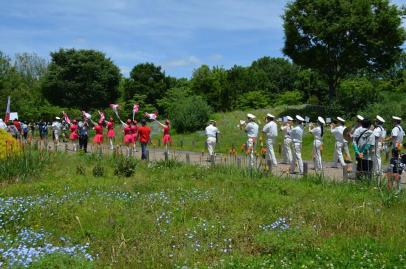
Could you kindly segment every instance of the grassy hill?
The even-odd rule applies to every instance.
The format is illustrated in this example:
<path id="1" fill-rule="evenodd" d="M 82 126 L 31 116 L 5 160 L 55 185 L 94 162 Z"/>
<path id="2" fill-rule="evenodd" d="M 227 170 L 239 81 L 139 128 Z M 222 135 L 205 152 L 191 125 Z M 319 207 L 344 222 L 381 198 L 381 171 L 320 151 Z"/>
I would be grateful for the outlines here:
<path id="1" fill-rule="evenodd" d="M 92 155 L 68 154 L 51 154 L 49 164 L 33 179 L 21 181 L 3 181 L 0 196 L 0 267 L 63 268 L 382 268 L 400 268 L 405 265 L 406 245 L 406 197 L 403 193 L 396 197 L 367 184 L 339 184 L 312 178 L 296 180 L 268 177 L 258 174 L 251 177 L 242 170 L 220 167 L 208 168 L 184 165 L 175 162 L 139 163 L 133 176 L 127 178 L 114 176 L 114 170 L 118 161 L 112 158 L 99 159 Z"/>

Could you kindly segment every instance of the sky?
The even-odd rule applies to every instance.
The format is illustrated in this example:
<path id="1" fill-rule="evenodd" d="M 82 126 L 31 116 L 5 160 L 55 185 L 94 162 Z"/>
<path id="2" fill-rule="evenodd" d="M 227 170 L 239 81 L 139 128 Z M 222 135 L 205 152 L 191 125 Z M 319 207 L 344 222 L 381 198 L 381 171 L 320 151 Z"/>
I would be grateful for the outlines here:
<path id="1" fill-rule="evenodd" d="M 203 64 L 228 68 L 234 65 L 250 65 L 252 61 L 264 56 L 283 57 L 282 50 L 284 39 L 281 16 L 288 1 L 284 0 L 35 0 L 0 0 L 1 11 L 0 20 L 0 50 L 11 57 L 20 52 L 33 52 L 50 61 L 50 52 L 63 48 L 94 49 L 104 52 L 120 69 L 126 77 L 136 64 L 150 62 L 162 66 L 166 74 L 177 77 L 190 77 L 195 69 Z M 397 4 L 405 4 L 404 0 L 391 0 Z"/>

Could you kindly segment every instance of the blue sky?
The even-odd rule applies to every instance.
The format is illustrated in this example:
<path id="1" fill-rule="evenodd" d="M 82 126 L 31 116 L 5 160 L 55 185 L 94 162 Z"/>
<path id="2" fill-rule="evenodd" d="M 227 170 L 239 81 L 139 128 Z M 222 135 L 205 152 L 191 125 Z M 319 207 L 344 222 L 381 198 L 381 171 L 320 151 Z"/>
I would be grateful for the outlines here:
<path id="1" fill-rule="evenodd" d="M 283 57 L 281 50 L 283 43 L 282 15 L 284 7 L 288 1 L 280 0 L 131 0 L 0 0 L 1 7 L 0 24 L 0 50 L 10 56 L 20 52 L 34 52 L 43 57 L 49 59 L 49 53 L 60 48 L 75 48 L 96 49 L 102 51 L 119 66 L 123 74 L 127 75 L 134 65 L 144 62 L 151 62 L 161 65 L 167 74 L 178 77 L 190 77 L 194 69 L 203 64 L 222 66 L 227 68 L 233 65 L 248 65 L 254 60 L 262 56 Z M 404 0 L 394 0 L 393 3 L 402 4 Z"/>

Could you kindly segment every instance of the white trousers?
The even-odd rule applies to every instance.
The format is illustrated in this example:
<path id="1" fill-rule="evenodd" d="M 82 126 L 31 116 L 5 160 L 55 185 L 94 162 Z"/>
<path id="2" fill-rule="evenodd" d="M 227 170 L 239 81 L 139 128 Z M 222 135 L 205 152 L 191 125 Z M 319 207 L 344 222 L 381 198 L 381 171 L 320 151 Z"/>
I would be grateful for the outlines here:
<path id="1" fill-rule="evenodd" d="M 291 164 L 292 162 L 292 150 L 291 148 L 292 142 L 291 138 L 284 138 L 284 142 L 283 146 L 286 157 L 287 163 Z"/>
<path id="2" fill-rule="evenodd" d="M 251 167 L 251 168 L 255 166 L 255 158 L 254 154 L 255 148 L 255 142 L 253 138 L 248 138 L 247 142 L 246 144 L 249 151 L 248 153 L 249 163 L 249 167 Z"/>
<path id="3" fill-rule="evenodd" d="M 322 163 L 321 148 L 323 144 L 320 140 L 314 140 L 313 145 L 313 153 L 314 167 L 316 171 L 320 171 L 324 168 L 322 168 Z"/>
<path id="4" fill-rule="evenodd" d="M 374 171 L 376 174 L 377 175 L 383 175 L 382 167 L 381 154 L 383 149 L 383 145 L 382 142 L 378 142 L 375 146 L 375 151 L 373 155 L 373 163 Z"/>
<path id="5" fill-rule="evenodd" d="M 296 163 L 297 163 L 300 175 L 301 174 L 303 173 L 303 162 L 301 154 L 302 145 L 303 144 L 295 142 L 297 143 L 293 143 L 293 159 L 291 163 L 291 167 L 290 168 L 291 172 L 294 172 L 295 170 Z"/>
<path id="6" fill-rule="evenodd" d="M 344 143 L 340 142 L 336 142 L 335 144 L 334 161 L 334 166 L 338 165 L 337 164 L 337 161 L 339 161 L 342 166 L 345 166 L 346 164 L 344 160 L 343 153 L 344 147 Z M 348 149 L 348 143 L 347 145 L 347 151 Z"/>
<path id="7" fill-rule="evenodd" d="M 276 157 L 274 151 L 274 144 L 276 144 L 275 141 L 276 143 L 275 139 L 269 138 L 266 140 L 267 150 L 267 160 L 271 160 L 272 163 L 275 167 L 277 164 L 277 162 Z"/>
<path id="8" fill-rule="evenodd" d="M 216 138 L 212 137 L 208 137 L 206 143 L 207 141 L 207 147 L 209 155 L 210 156 L 214 155 L 216 143 Z"/>

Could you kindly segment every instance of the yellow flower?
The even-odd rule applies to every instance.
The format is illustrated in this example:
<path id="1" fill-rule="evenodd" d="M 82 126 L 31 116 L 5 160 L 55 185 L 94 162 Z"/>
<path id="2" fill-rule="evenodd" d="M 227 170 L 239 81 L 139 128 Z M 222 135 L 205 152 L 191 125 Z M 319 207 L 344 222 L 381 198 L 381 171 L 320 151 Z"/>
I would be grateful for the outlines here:
<path id="1" fill-rule="evenodd" d="M 4 159 L 8 156 L 13 155 L 21 150 L 21 146 L 18 141 L 14 138 L 8 133 L 2 129 L 0 129 L 0 159 Z"/>

